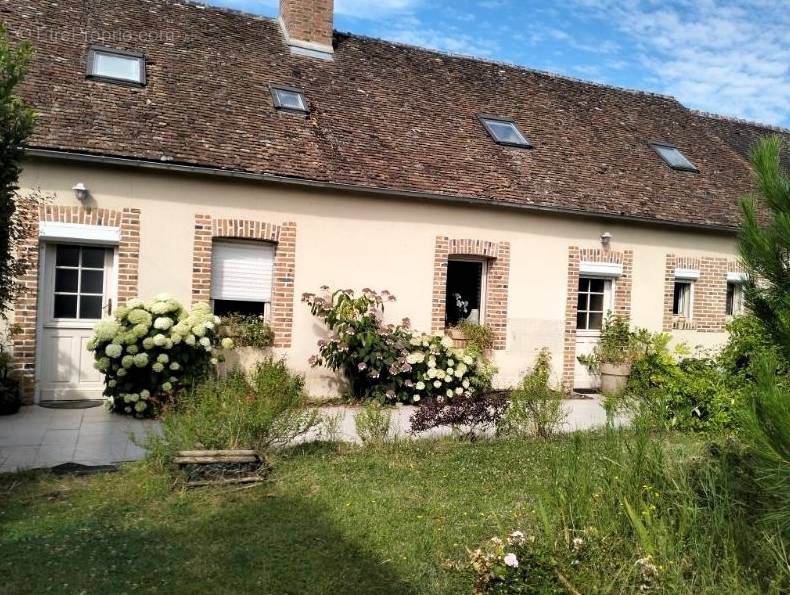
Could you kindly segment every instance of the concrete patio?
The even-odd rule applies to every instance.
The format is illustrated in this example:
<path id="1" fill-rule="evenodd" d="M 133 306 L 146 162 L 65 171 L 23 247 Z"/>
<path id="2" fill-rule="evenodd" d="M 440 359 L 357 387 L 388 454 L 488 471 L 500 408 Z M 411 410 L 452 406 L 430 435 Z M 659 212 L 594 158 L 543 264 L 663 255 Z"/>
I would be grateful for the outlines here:
<path id="1" fill-rule="evenodd" d="M 110 413 L 103 407 L 84 409 L 52 409 L 28 405 L 15 415 L 0 417 L 0 472 L 11 472 L 23 469 L 48 468 L 68 462 L 90 465 L 104 465 L 141 459 L 146 452 L 141 447 L 149 433 L 157 430 L 158 423 L 151 420 L 141 420 Z M 606 415 L 599 398 L 569 400 L 564 402 L 568 415 L 563 430 L 569 431 L 592 429 L 606 424 Z M 321 415 L 338 418 L 336 439 L 348 442 L 360 442 L 355 430 L 354 417 L 359 408 L 350 406 L 320 406 Z M 394 436 L 409 437 L 410 418 L 416 407 L 404 406 L 393 408 L 391 421 Z M 448 427 L 427 431 L 419 436 L 432 437 L 450 434 Z M 307 441 L 320 437 L 320 433 L 314 432 L 300 440 Z M 617 424 L 623 423 L 624 419 L 616 419 Z"/>

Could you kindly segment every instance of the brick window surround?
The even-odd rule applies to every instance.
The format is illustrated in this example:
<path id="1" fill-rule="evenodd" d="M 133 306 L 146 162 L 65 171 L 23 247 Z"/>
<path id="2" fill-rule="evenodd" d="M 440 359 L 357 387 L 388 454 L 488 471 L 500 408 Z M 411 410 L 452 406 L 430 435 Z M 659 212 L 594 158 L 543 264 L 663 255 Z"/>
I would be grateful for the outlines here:
<path id="1" fill-rule="evenodd" d="M 725 332 L 727 318 L 726 311 L 727 273 L 741 272 L 742 268 L 737 261 L 719 257 L 685 257 L 672 254 L 666 256 L 663 331 L 678 330 L 694 330 L 700 332 Z M 700 277 L 693 282 L 692 297 L 692 311 L 690 320 L 672 314 L 676 268 L 689 269 L 699 271 Z"/>
<path id="2" fill-rule="evenodd" d="M 195 215 L 194 230 L 192 283 L 192 302 L 209 302 L 210 298 L 212 254 L 213 239 L 220 238 L 250 239 L 276 243 L 273 266 L 272 285 L 271 322 L 274 333 L 274 347 L 287 348 L 291 347 L 294 301 L 296 222 L 285 222 L 278 225 L 260 221 L 233 219 L 218 219 L 206 214 Z"/>
<path id="3" fill-rule="evenodd" d="M 568 389 L 573 389 L 576 355 L 577 296 L 581 262 L 596 262 L 621 264 L 623 269 L 622 275 L 614 278 L 613 313 L 630 318 L 632 278 L 633 270 L 633 250 L 615 251 L 610 249 L 596 248 L 581 248 L 574 246 L 570 246 L 569 251 L 565 321 L 563 366 L 562 383 Z"/>
<path id="4" fill-rule="evenodd" d="M 436 236 L 435 248 L 431 330 L 435 333 L 443 332 L 445 323 L 446 289 L 448 260 L 454 256 L 473 256 L 482 257 L 488 262 L 486 280 L 485 310 L 484 317 L 485 323 L 494 333 L 494 350 L 506 349 L 507 327 L 507 311 L 510 256 L 510 242 L 494 242 L 470 239 L 452 239 L 445 236 Z"/>
<path id="5" fill-rule="evenodd" d="M 118 249 L 117 276 L 117 297 L 119 304 L 137 296 L 140 229 L 140 209 L 125 209 L 121 211 L 73 206 L 46 205 L 38 207 L 38 218 L 32 222 L 31 233 L 19 248 L 19 257 L 29 263 L 29 268 L 21 280 L 22 292 L 15 302 L 14 321 L 21 329 L 21 333 L 14 338 L 14 356 L 27 380 L 35 377 L 37 326 L 37 311 L 39 264 L 39 221 L 120 227 L 120 241 Z M 34 385 L 26 380 L 23 384 L 23 402 L 32 403 Z"/>

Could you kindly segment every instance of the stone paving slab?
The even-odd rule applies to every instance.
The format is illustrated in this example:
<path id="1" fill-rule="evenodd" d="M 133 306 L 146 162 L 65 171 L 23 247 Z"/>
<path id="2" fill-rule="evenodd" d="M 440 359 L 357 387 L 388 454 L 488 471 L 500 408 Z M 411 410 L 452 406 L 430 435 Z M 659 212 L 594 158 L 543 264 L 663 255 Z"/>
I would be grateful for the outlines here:
<path id="1" fill-rule="evenodd" d="M 131 418 L 111 413 L 102 407 L 68 410 L 26 406 L 13 416 L 0 416 L 0 473 L 30 468 L 49 468 L 62 463 L 73 462 L 88 465 L 103 465 L 142 459 L 146 452 L 140 445 L 145 443 L 146 436 L 159 430 L 158 422 Z M 605 426 L 607 419 L 599 398 L 566 400 L 564 404 L 568 415 L 563 431 L 585 430 Z M 360 442 L 355 430 L 354 417 L 360 408 L 349 406 L 325 406 L 319 408 L 322 415 L 337 417 L 337 439 L 350 442 Z M 402 438 L 409 437 L 410 418 L 416 408 L 411 406 L 393 407 L 391 418 L 392 434 Z M 419 437 L 436 437 L 450 434 L 449 428 L 441 428 L 422 433 Z M 301 440 L 314 440 L 322 436 L 314 432 Z M 620 417 L 615 423 L 626 423 Z"/>

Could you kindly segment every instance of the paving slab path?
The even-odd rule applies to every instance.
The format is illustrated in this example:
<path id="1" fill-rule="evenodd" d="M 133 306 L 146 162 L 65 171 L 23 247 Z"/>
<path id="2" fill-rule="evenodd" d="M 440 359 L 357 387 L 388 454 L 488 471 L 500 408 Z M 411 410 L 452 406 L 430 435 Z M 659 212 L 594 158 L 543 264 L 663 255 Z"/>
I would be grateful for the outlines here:
<path id="1" fill-rule="evenodd" d="M 48 468 L 64 463 L 72 462 L 87 465 L 103 465 L 138 460 L 146 454 L 143 446 L 149 433 L 158 431 L 160 425 L 156 421 L 135 419 L 111 413 L 103 407 L 83 409 L 52 409 L 28 405 L 12 416 L 0 416 L 0 472 L 10 472 L 31 468 Z M 592 429 L 606 424 L 606 413 L 598 397 L 586 399 L 572 399 L 564 402 L 568 416 L 562 430 L 569 431 Z M 337 417 L 337 439 L 349 442 L 359 442 L 354 423 L 354 417 L 359 408 L 351 406 L 323 406 L 319 408 L 323 415 Z M 409 437 L 409 420 L 416 407 L 405 406 L 392 409 L 391 424 L 394 436 Z M 426 436 L 448 435 L 449 430 L 444 428 L 420 434 Z M 305 439 L 315 439 L 318 435 L 314 434 Z"/>

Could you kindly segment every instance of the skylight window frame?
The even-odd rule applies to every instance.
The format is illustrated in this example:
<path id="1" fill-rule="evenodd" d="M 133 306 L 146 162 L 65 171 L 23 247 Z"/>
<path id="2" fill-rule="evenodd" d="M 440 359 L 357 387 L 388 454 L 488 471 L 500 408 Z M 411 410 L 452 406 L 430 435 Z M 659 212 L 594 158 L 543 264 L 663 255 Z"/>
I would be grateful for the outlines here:
<path id="1" fill-rule="evenodd" d="M 309 114 L 309 107 L 304 89 L 282 85 L 270 85 L 270 89 L 275 109 L 298 114 Z M 303 107 L 303 109 L 296 108 L 283 104 L 279 98 L 278 91 L 282 91 L 297 94 L 300 96 Z"/>
<path id="2" fill-rule="evenodd" d="M 661 159 L 668 166 L 672 169 L 679 171 L 685 171 L 695 173 L 700 173 L 700 171 L 678 147 L 668 142 L 656 141 L 648 141 L 648 144 Z M 673 164 L 664 157 L 657 147 L 676 150 L 689 164 L 689 166 L 681 166 Z"/>
<path id="3" fill-rule="evenodd" d="M 484 127 L 486 131 L 496 144 L 504 146 L 527 149 L 532 149 L 533 145 L 529 137 L 520 130 L 515 119 L 506 117 L 498 116 L 490 114 L 478 114 L 478 119 Z M 519 143 L 499 140 L 493 130 L 489 125 L 489 121 L 512 125 L 515 130 L 524 141 L 523 143 Z"/>
<path id="4" fill-rule="evenodd" d="M 140 51 L 128 50 L 124 50 L 103 46 L 94 45 L 89 47 L 86 68 L 86 78 L 90 80 L 137 87 L 142 87 L 146 86 L 147 75 L 146 70 L 146 62 L 144 53 Z M 134 80 L 109 76 L 94 73 L 95 59 L 97 53 L 107 54 L 127 58 L 134 58 L 138 60 L 139 64 L 140 80 Z"/>

